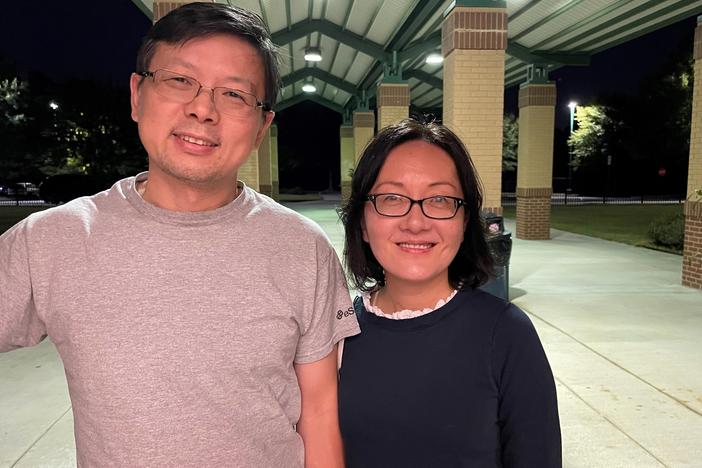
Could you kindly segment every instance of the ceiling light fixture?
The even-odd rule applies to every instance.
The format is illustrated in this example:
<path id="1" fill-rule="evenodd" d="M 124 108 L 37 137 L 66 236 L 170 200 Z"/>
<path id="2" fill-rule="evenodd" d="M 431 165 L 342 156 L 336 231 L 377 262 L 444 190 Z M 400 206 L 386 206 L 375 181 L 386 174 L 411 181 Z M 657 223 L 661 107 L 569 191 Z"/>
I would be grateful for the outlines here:
<path id="1" fill-rule="evenodd" d="M 305 61 L 318 62 L 322 60 L 322 57 L 320 48 L 316 47 L 307 47 L 306 49 L 305 47 L 305 52 L 304 57 Z"/>
<path id="2" fill-rule="evenodd" d="M 425 62 L 427 64 L 439 64 L 443 62 L 443 57 L 441 54 L 437 53 L 431 53 L 426 57 Z"/>
<path id="3" fill-rule="evenodd" d="M 310 82 L 303 84 L 302 89 L 303 92 L 308 93 L 313 93 L 317 91 L 316 87 Z"/>

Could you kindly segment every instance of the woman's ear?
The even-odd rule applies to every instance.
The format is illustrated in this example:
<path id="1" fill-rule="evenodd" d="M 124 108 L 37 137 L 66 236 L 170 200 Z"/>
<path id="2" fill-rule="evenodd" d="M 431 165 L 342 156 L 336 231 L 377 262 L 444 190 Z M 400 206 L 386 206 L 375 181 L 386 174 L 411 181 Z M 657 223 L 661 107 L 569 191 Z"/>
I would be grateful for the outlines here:
<path id="1" fill-rule="evenodd" d="M 361 220 L 361 225 L 363 240 L 368 243 L 369 243 L 366 226 L 365 220 L 363 217 Z"/>

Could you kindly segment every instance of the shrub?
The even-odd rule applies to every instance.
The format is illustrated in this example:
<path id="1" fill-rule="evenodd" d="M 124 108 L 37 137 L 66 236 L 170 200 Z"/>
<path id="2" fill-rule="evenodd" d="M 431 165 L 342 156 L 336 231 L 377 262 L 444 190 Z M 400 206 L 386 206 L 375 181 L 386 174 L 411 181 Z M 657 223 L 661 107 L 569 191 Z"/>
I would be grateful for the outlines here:
<path id="1" fill-rule="evenodd" d="M 680 213 L 666 216 L 655 219 L 649 226 L 649 235 L 655 244 L 671 248 L 680 251 L 683 249 L 684 234 L 684 215 Z"/>

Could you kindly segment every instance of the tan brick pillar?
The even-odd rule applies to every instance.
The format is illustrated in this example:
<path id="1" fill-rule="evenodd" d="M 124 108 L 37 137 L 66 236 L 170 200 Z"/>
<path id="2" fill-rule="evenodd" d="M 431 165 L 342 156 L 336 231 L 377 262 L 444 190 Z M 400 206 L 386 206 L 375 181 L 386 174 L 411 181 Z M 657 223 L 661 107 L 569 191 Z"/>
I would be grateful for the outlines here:
<path id="1" fill-rule="evenodd" d="M 694 80 L 691 123 L 690 148 L 688 174 L 687 199 L 685 203 L 685 228 L 682 273 L 682 284 L 693 288 L 702 289 L 702 197 L 695 193 L 702 188 L 702 17 L 698 17 L 698 24 L 695 32 L 693 56 L 695 61 L 694 66 Z"/>
<path id="2" fill-rule="evenodd" d="M 550 239 L 550 225 L 552 181 L 553 146 L 556 96 L 556 84 L 523 84 L 519 91 L 519 126 L 517 184 L 517 220 L 516 237 L 521 239 L 542 240 Z"/>
<path id="3" fill-rule="evenodd" d="M 183 5 L 183 4 L 192 3 L 196 1 L 208 1 L 206 0 L 174 0 L 172 1 L 154 1 L 152 6 L 153 20 L 154 23 L 167 14 L 173 10 Z M 214 3 L 214 0 L 210 1 Z"/>
<path id="4" fill-rule="evenodd" d="M 253 150 L 243 165 L 239 168 L 237 178 L 245 183 L 249 187 L 257 191 L 260 191 L 259 177 L 258 150 Z"/>
<path id="5" fill-rule="evenodd" d="M 269 128 L 270 138 L 271 162 L 271 197 L 278 202 L 280 198 L 279 193 L 279 180 L 278 157 L 278 129 L 276 124 L 272 124 Z"/>
<path id="6" fill-rule="evenodd" d="M 507 12 L 503 1 L 494 1 L 500 7 L 458 6 L 485 4 L 482 0 L 459 1 L 442 23 L 442 53 L 444 57 L 443 86 L 443 111 L 444 123 L 460 137 L 468 149 L 484 188 L 484 210 L 502 214 L 501 199 L 501 183 L 505 49 L 507 45 Z"/>
<path id="7" fill-rule="evenodd" d="M 270 144 L 271 143 L 270 132 L 269 128 L 264 135 L 258 149 L 258 166 L 259 188 L 259 192 L 270 197 L 272 194 L 272 172 Z"/>
<path id="8" fill-rule="evenodd" d="M 342 204 L 346 203 L 350 197 L 351 191 L 351 186 L 352 172 L 355 167 L 354 138 L 354 130 L 352 125 L 342 125 L 340 128 L 340 144 L 341 200 Z"/>
<path id="9" fill-rule="evenodd" d="M 382 83 L 378 84 L 377 95 L 378 129 L 381 129 L 387 126 L 409 117 L 410 91 L 408 83 Z"/>
<path id="10" fill-rule="evenodd" d="M 354 150 L 354 168 L 367 144 L 372 138 L 374 136 L 375 118 L 373 111 L 355 111 L 353 114 L 353 128 Z"/>

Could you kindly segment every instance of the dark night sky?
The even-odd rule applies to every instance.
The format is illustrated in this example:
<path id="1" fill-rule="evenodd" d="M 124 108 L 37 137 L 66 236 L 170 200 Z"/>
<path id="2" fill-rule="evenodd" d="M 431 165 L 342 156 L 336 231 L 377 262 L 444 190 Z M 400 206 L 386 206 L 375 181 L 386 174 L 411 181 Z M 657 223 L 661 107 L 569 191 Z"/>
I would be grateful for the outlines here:
<path id="1" fill-rule="evenodd" d="M 129 0 L 73 0 L 69 2 L 30 2 L 21 0 L 4 3 L 0 23 L 0 58 L 14 66 L 22 74 L 38 70 L 53 80 L 62 81 L 74 78 L 96 80 L 128 90 L 129 75 L 134 69 L 135 55 L 141 39 L 150 26 L 150 20 Z M 619 93 L 636 93 L 641 80 L 653 72 L 678 48 L 683 47 L 691 51 L 696 18 L 689 19 L 601 53 L 593 57 L 589 67 L 565 67 L 551 73 L 550 77 L 558 85 L 557 126 L 565 129 L 568 124 L 568 101 L 573 100 L 584 104 L 601 95 Z M 303 172 L 329 173 L 328 165 L 320 162 L 328 158 L 335 161 L 331 169 L 334 174 L 338 174 L 338 128 L 340 117 L 317 104 L 306 103 L 283 112 L 279 117 L 279 143 L 309 154 L 314 150 L 313 159 Z M 505 90 L 505 110 L 511 112 L 516 112 L 518 86 Z M 306 130 L 314 130 L 316 144 L 310 149 L 309 139 L 295 139 Z M 299 125 L 295 129 L 283 130 L 283 124 L 292 125 L 293 121 Z M 328 177 L 323 177 L 324 182 L 313 188 L 322 189 L 326 187 Z M 319 135 L 330 135 L 329 142 L 319 141 Z"/>
<path id="2" fill-rule="evenodd" d="M 134 70 L 136 53 L 142 38 L 150 26 L 150 20 L 129 0 L 72 0 L 68 2 L 45 2 L 13 1 L 4 3 L 0 23 L 0 55 L 14 62 L 19 72 L 42 71 L 52 79 L 63 80 L 73 78 L 92 79 L 127 87 L 130 73 Z"/>

